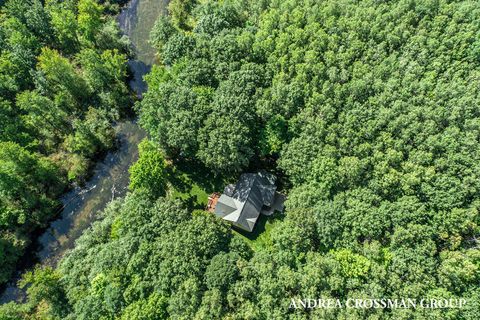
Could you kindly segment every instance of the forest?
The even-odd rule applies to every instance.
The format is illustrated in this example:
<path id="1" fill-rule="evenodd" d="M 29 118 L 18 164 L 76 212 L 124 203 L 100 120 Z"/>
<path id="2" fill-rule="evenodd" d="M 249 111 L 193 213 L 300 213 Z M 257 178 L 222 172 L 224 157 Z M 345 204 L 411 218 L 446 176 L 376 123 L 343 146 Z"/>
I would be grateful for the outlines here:
<path id="1" fill-rule="evenodd" d="M 140 159 L 130 169 L 130 193 L 124 198 L 115 200 L 101 213 L 102 218 L 83 234 L 57 268 L 37 267 L 20 281 L 28 293 L 28 302 L 0 305 L 0 319 L 117 319 L 121 320 L 178 319 L 432 319 L 478 319 L 480 312 L 480 8 L 476 0 L 401 0 L 397 1 L 309 0 L 171 0 L 168 15 L 159 18 L 149 37 L 157 51 L 158 62 L 146 78 L 149 89 L 133 107 L 149 137 L 140 146 Z M 68 2 L 47 1 L 44 7 L 31 5 L 25 12 L 38 11 L 17 18 L 21 1 L 7 1 L 2 10 L 0 35 L 2 54 L 2 122 L 12 125 L 2 127 L 0 193 L 4 243 L 17 244 L 16 232 L 41 223 L 47 214 L 37 209 L 55 206 L 55 197 L 69 180 L 79 179 L 78 163 L 85 165 L 94 154 L 110 146 L 110 121 L 121 114 L 130 101 L 124 101 L 125 46 L 108 20 L 90 8 L 104 8 L 92 0 L 78 1 L 77 9 L 68 8 Z M 175 182 L 186 165 L 202 171 L 198 187 L 210 191 L 248 171 L 264 169 L 277 173 L 287 198 L 285 212 L 268 221 L 268 230 L 253 240 L 204 210 L 200 204 L 179 195 Z M 292 298 L 342 298 L 466 298 L 466 307 L 459 309 L 297 309 L 289 308 Z M 54 22 L 56 13 L 71 17 L 74 26 L 59 28 Z M 21 199 L 12 198 L 11 180 L 24 193 Z M 61 47 L 60 39 L 77 44 L 75 53 Z M 64 131 L 51 131 L 50 120 L 66 124 Z M 50 20 L 43 29 L 29 25 Z M 41 45 L 53 39 L 58 48 Z M 85 133 L 98 139 L 85 139 Z"/>
<path id="2" fill-rule="evenodd" d="M 119 5 L 104 6 L 93 0 L 65 1 L 7 0 L 0 9 L 0 238 L 0 285 L 6 282 L 31 241 L 32 234 L 41 228 L 58 213 L 60 204 L 58 198 L 68 188 L 82 183 L 88 176 L 93 160 L 115 146 L 113 122 L 127 114 L 132 101 L 126 82 L 127 76 L 126 58 L 129 53 L 128 39 L 121 38 L 116 22 L 107 12 L 118 10 Z"/>

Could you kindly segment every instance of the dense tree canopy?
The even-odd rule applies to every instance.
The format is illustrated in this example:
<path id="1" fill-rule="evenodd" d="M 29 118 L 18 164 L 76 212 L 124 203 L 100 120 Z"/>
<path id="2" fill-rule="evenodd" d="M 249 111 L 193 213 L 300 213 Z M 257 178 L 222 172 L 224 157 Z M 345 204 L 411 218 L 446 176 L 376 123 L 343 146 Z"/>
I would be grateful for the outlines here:
<path id="1" fill-rule="evenodd" d="M 188 146 L 175 145 L 175 153 L 195 158 L 215 170 L 240 170 L 258 159 L 273 158 L 291 183 L 286 218 L 272 235 L 274 252 L 256 254 L 250 264 L 263 257 L 278 270 L 288 267 L 293 276 L 290 288 L 271 272 L 257 268 L 255 288 L 260 287 L 267 274 L 277 280 L 281 296 L 273 296 L 271 292 L 251 293 L 239 304 L 228 302 L 243 318 L 274 318 L 287 311 L 278 307 L 285 297 L 312 294 L 345 298 L 354 296 L 469 297 L 471 311 L 464 311 L 465 318 L 472 317 L 478 307 L 478 252 L 480 176 L 478 78 L 480 74 L 478 8 L 473 1 L 400 1 L 379 3 L 371 1 L 277 1 L 252 3 L 211 1 L 197 6 L 192 15 L 195 22 L 191 32 L 174 29 L 166 19 L 157 24 L 152 34 L 152 40 L 159 50 L 159 56 L 169 67 L 150 77 L 150 89 L 140 108 L 142 124 L 168 153 L 173 145 L 165 136 L 173 122 L 161 113 L 166 109 L 180 110 L 170 101 L 179 101 L 200 88 L 209 94 L 208 99 L 189 107 L 190 119 L 200 119 L 193 128 L 175 122 L 176 132 L 186 132 L 176 140 L 198 131 Z M 430 318 L 459 317 L 456 312 L 434 311 Z M 293 280 L 300 275 L 315 271 L 319 280 Z M 394 311 L 392 318 L 408 318 L 414 313 Z M 249 280 L 241 276 L 231 291 Z M 175 96 L 168 98 L 163 92 L 167 86 Z M 160 99 L 165 99 L 165 108 L 157 108 Z M 451 285 L 452 278 L 458 279 L 457 289 Z M 338 277 L 340 283 L 330 282 L 330 277 Z M 460 255 L 467 266 L 458 265 Z M 235 291 L 235 300 L 242 296 Z"/>
<path id="2" fill-rule="evenodd" d="M 132 170 L 133 191 L 124 199 L 112 203 L 101 220 L 79 240 L 75 249 L 65 257 L 58 271 L 61 281 L 50 285 L 65 292 L 68 303 L 42 299 L 57 318 L 59 309 L 73 319 L 462 319 L 477 319 L 480 312 L 480 255 L 479 251 L 480 167 L 480 96 L 478 82 L 480 74 L 480 8 L 476 1 L 417 0 L 399 1 L 304 0 L 306 1 L 171 1 L 171 18 L 160 18 L 150 36 L 162 64 L 155 66 L 148 77 L 149 91 L 137 106 L 142 126 L 147 130 L 155 149 L 145 153 Z M 173 163 L 180 158 L 207 166 L 215 173 L 238 173 L 246 168 L 275 167 L 287 192 L 286 212 L 277 219 L 262 245 L 258 247 L 211 215 L 192 210 L 167 196 L 152 201 L 152 191 L 146 187 L 162 178 L 165 157 Z M 465 298 L 468 302 L 463 309 L 289 309 L 291 299 L 320 298 Z M 24 314 L 26 306 L 7 305 L 0 312 Z M 7 99 L 0 116 L 8 117 L 14 107 Z M 23 85 L 13 80 L 4 90 Z M 34 294 L 28 302 L 34 305 L 39 296 Z M 31 277 L 26 280 L 33 284 L 44 283 Z M 47 270 L 42 277 L 57 278 Z"/>
<path id="3" fill-rule="evenodd" d="M 120 34 L 113 18 L 102 14 L 104 6 L 95 0 L 76 1 L 7 0 L 0 8 L 0 238 L 0 285 L 7 280 L 17 259 L 28 242 L 31 232 L 42 226 L 58 212 L 58 197 L 70 183 L 81 183 L 88 173 L 88 169 L 95 157 L 113 146 L 114 140 L 112 122 L 120 117 L 131 103 L 130 94 L 126 85 L 126 55 L 128 47 L 120 39 Z"/>
<path id="4" fill-rule="evenodd" d="M 130 176 L 130 183 L 129 188 L 132 190 L 144 190 L 146 191 L 155 197 L 158 197 L 165 194 L 166 186 L 166 174 L 167 176 L 166 168 L 167 164 L 162 154 L 157 147 L 147 140 L 143 140 L 139 146 L 139 160 L 129 168 Z"/>

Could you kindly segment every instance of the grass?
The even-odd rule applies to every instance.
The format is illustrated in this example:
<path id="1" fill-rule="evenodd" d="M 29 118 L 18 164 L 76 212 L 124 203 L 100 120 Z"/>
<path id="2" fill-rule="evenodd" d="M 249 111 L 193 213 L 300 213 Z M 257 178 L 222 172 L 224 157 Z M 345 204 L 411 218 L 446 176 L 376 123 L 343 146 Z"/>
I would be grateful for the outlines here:
<path id="1" fill-rule="evenodd" d="M 283 215 L 277 212 L 270 216 L 260 215 L 253 231 L 249 232 L 234 228 L 234 233 L 238 236 L 242 238 L 254 251 L 258 251 L 267 248 L 271 247 L 272 243 L 271 234 L 272 230 L 283 220 Z"/>
<path id="2" fill-rule="evenodd" d="M 187 173 L 183 172 L 179 172 L 181 173 L 176 173 L 175 184 L 172 183 L 172 197 L 176 199 L 180 199 L 190 204 L 191 207 L 195 209 L 200 209 L 205 207 L 207 203 L 209 194 L 208 192 L 192 180 Z M 181 184 L 178 182 L 181 181 Z"/>
<path id="3" fill-rule="evenodd" d="M 235 182 L 236 176 L 229 177 L 216 175 L 200 164 L 186 161 L 180 161 L 172 164 L 167 170 L 167 179 L 170 186 L 170 194 L 173 198 L 180 199 L 186 203 L 192 210 L 199 209 L 204 210 L 208 201 L 208 196 L 214 192 L 222 192 L 225 186 L 229 183 Z M 271 234 L 272 230 L 276 227 L 283 218 L 283 214 L 277 212 L 270 216 L 260 215 L 253 231 L 249 232 L 232 227 L 235 236 L 241 237 L 255 252 L 272 246 Z"/>
<path id="4" fill-rule="evenodd" d="M 170 185 L 171 195 L 173 198 L 182 199 L 192 209 L 205 209 L 208 201 L 208 196 L 214 192 L 221 192 L 228 181 L 223 177 L 216 175 L 204 167 L 197 163 L 193 163 L 182 161 L 169 166 L 167 173 L 167 179 Z"/>

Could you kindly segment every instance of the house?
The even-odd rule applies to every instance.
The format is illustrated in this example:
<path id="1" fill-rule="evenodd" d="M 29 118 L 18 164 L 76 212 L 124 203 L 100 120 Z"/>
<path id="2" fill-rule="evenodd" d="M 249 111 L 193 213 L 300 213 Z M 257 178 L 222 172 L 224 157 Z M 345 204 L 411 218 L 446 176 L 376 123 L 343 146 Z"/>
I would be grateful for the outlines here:
<path id="1" fill-rule="evenodd" d="M 251 232 L 255 225 L 260 214 L 271 215 L 275 211 L 283 211 L 284 196 L 277 192 L 275 183 L 276 179 L 274 175 L 264 172 L 257 173 L 243 173 L 236 184 L 226 186 L 223 193 L 216 201 L 214 208 L 211 207 L 216 216 L 222 218 L 238 228 Z"/>

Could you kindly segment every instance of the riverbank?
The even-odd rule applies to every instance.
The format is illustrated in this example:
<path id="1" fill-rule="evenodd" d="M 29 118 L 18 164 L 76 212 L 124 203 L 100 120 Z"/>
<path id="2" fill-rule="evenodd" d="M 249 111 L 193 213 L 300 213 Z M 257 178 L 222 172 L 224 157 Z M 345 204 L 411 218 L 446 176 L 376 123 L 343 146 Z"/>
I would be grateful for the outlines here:
<path id="1" fill-rule="evenodd" d="M 138 158 L 138 144 L 145 136 L 145 132 L 137 125 L 135 120 L 124 120 L 115 126 L 115 133 L 118 147 L 106 155 L 103 160 L 96 164 L 91 176 L 83 187 L 77 187 L 63 195 L 60 200 L 62 204 L 58 217 L 50 223 L 48 228 L 35 239 L 29 254 L 23 260 L 19 269 L 5 287 L 0 297 L 0 304 L 12 301 L 25 301 L 25 291 L 18 288 L 17 283 L 23 273 L 38 263 L 54 267 L 66 251 L 72 248 L 76 240 L 97 218 L 96 214 L 105 208 L 108 203 L 115 198 L 124 196 L 127 190 L 129 181 L 128 169 Z M 150 65 L 154 60 L 154 51 L 138 54 L 138 50 L 147 46 L 149 33 L 158 15 L 165 12 L 165 3 L 156 4 L 152 1 L 134 0 L 127 4 L 118 16 L 118 20 L 121 30 L 126 36 L 131 37 L 136 56 L 128 62 L 132 77 L 129 82 L 130 87 L 139 97 L 146 88 L 142 78 L 150 69 Z M 148 13 L 149 22 L 143 18 L 139 19 L 138 14 L 143 13 Z M 151 12 L 158 12 L 156 16 Z"/>

